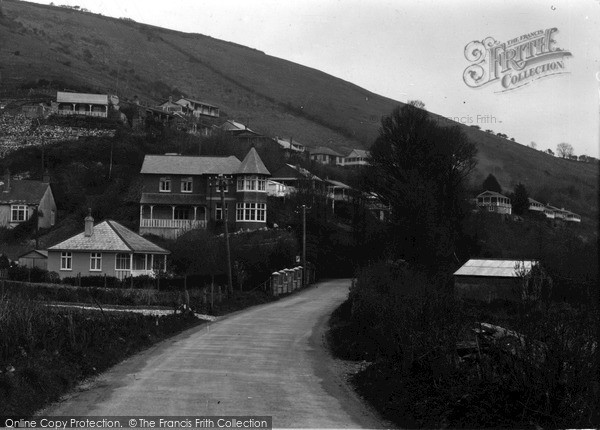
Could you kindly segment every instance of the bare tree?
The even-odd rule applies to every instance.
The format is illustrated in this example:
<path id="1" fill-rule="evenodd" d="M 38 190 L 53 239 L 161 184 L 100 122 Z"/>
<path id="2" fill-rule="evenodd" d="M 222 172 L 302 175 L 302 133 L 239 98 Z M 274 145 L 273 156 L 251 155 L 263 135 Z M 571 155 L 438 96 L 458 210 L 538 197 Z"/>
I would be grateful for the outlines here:
<path id="1" fill-rule="evenodd" d="M 562 142 L 564 143 L 559 143 L 557 146 L 557 155 L 561 157 L 562 158 L 569 158 L 574 154 L 574 150 L 572 146 L 570 144 L 566 143 Z"/>

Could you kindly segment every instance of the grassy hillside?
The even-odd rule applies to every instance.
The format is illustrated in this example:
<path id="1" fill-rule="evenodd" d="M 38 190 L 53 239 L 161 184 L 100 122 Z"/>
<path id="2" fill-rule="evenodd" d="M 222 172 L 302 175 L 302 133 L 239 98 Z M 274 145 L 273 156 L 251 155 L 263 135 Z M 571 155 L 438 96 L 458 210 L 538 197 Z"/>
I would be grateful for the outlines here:
<path id="1" fill-rule="evenodd" d="M 109 92 L 129 99 L 136 95 L 149 103 L 182 94 L 217 105 L 225 115 L 243 121 L 264 134 L 291 137 L 304 144 L 329 146 L 343 152 L 355 147 L 369 147 L 377 133 L 381 116 L 389 113 L 399 102 L 372 93 L 350 83 L 313 69 L 267 55 L 260 51 L 198 34 L 189 34 L 73 10 L 12 0 L 4 0 L 0 20 L 0 97 L 9 95 L 13 90 L 44 79 L 55 83 L 54 87 Z M 523 182 L 537 199 L 583 214 L 584 222 L 597 227 L 598 166 L 557 159 L 514 142 L 463 125 L 470 138 L 477 143 L 479 163 L 473 182 L 479 185 L 489 173 L 493 173 L 505 189 L 512 190 L 516 183 Z M 542 148 L 552 143 L 538 142 Z"/>

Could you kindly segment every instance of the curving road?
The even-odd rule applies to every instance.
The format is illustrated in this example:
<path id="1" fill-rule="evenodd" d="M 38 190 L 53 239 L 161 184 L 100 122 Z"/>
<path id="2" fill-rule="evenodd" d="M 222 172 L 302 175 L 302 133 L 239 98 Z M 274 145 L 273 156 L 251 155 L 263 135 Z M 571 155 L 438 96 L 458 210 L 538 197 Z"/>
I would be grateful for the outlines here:
<path id="1" fill-rule="evenodd" d="M 329 315 L 348 295 L 349 280 L 334 280 L 322 283 L 275 302 L 255 307 L 187 331 L 135 356 L 116 366 L 62 401 L 43 411 L 43 415 L 87 416 L 164 415 L 172 416 L 253 415 L 272 415 L 275 428 L 379 428 L 384 426 L 366 407 L 347 385 L 335 361 L 326 350 L 323 338 Z"/>

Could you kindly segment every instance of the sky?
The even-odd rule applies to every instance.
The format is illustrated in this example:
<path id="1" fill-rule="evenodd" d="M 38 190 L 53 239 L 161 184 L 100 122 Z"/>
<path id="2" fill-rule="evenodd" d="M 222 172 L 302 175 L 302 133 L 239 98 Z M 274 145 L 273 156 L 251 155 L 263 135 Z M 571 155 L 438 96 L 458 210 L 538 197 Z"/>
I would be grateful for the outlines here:
<path id="1" fill-rule="evenodd" d="M 368 0 L 168 0 L 54 0 L 55 4 L 77 6 L 111 17 L 127 17 L 139 22 L 191 33 L 198 33 L 248 46 L 274 56 L 317 69 L 355 84 L 375 93 L 400 101 L 422 100 L 428 110 L 464 123 L 507 135 L 526 145 L 534 142 L 539 150 L 555 150 L 562 141 L 573 145 L 575 155 L 600 156 L 600 0 Z M 517 55 L 514 61 L 498 62 L 498 78 L 484 85 L 466 83 L 464 70 L 490 71 L 491 50 L 480 65 L 474 56 L 467 60 L 466 54 L 488 38 L 504 49 L 495 52 L 507 52 L 500 59 Z M 524 57 L 532 53 L 531 61 L 517 61 Z M 35 0 L 36 3 L 51 4 L 46 0 Z M 548 29 L 556 29 L 545 39 Z M 538 55 L 558 50 L 552 55 Z"/>

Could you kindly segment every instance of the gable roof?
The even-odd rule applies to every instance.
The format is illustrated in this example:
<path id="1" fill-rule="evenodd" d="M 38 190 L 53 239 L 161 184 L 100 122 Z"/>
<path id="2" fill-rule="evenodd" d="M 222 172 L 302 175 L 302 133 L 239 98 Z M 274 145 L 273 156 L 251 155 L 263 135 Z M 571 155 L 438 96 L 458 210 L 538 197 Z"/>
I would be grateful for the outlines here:
<path id="1" fill-rule="evenodd" d="M 346 158 L 354 156 L 355 157 L 367 158 L 369 155 L 369 151 L 365 150 L 357 149 L 353 149 L 346 157 Z"/>
<path id="2" fill-rule="evenodd" d="M 538 262 L 534 260 L 515 260 L 493 259 L 470 259 L 453 274 L 456 276 L 471 276 L 494 277 L 514 278 L 518 277 L 517 271 L 516 267 L 523 267 L 527 273 L 531 270 L 532 266 L 537 264 Z"/>
<path id="3" fill-rule="evenodd" d="M 6 192 L 6 185 L 4 182 L 0 182 L 0 204 L 13 204 L 17 203 L 26 204 L 39 204 L 42 198 L 50 186 L 50 184 L 42 181 L 20 180 L 10 180 L 10 190 Z"/>
<path id="4" fill-rule="evenodd" d="M 270 175 L 270 173 L 262 161 L 255 148 L 252 147 L 240 165 L 235 173 L 238 174 L 251 174 Z"/>
<path id="5" fill-rule="evenodd" d="M 508 197 L 499 193 L 494 191 L 487 190 L 477 195 L 477 199 L 479 197 L 486 196 L 497 197 L 501 197 L 509 199 Z"/>
<path id="6" fill-rule="evenodd" d="M 182 101 L 186 101 L 192 104 L 201 105 L 214 108 L 218 108 L 218 107 L 202 101 L 200 101 L 185 97 L 181 97 L 176 101 L 174 103 L 182 105 Z"/>
<path id="7" fill-rule="evenodd" d="M 24 257 L 35 258 L 39 258 L 43 259 L 48 258 L 48 252 L 45 250 L 39 250 L 33 249 L 18 256 L 17 259 L 24 258 Z"/>
<path id="8" fill-rule="evenodd" d="M 146 155 L 141 169 L 140 173 L 145 174 L 201 175 L 204 174 L 233 174 L 240 166 L 241 162 L 235 156 L 223 157 L 192 156 L 154 155 Z"/>
<path id="9" fill-rule="evenodd" d="M 112 220 L 106 220 L 93 227 L 93 234 L 88 237 L 83 232 L 55 245 L 48 248 L 48 251 L 65 251 L 108 252 L 169 254 L 170 252 L 158 246 L 123 226 L 117 222 Z"/>

